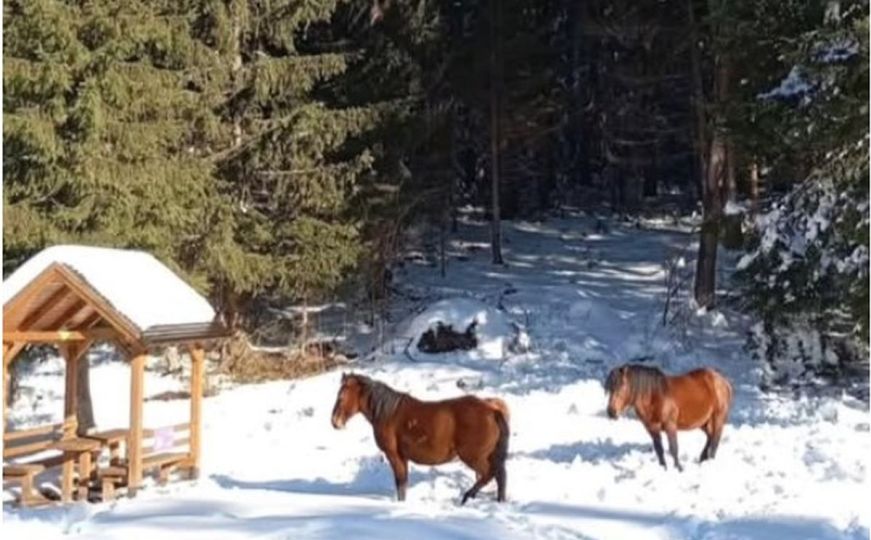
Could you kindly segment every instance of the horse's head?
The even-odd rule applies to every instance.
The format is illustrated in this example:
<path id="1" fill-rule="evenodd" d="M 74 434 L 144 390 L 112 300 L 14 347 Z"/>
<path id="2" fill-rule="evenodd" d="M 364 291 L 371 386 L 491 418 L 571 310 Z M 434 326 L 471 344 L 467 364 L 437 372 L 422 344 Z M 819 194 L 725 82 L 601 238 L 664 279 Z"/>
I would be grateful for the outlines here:
<path id="1" fill-rule="evenodd" d="M 605 383 L 605 389 L 609 396 L 609 400 L 607 408 L 607 414 L 611 419 L 615 419 L 622 414 L 631 403 L 631 390 L 629 378 L 629 371 L 627 366 L 623 365 L 613 369 L 609 373 Z"/>
<path id="2" fill-rule="evenodd" d="M 350 374 L 342 373 L 341 383 L 333 410 L 331 419 L 334 429 L 342 429 L 348 420 L 356 414 L 361 411 L 362 395 L 362 384 L 358 376 L 352 373 Z"/>

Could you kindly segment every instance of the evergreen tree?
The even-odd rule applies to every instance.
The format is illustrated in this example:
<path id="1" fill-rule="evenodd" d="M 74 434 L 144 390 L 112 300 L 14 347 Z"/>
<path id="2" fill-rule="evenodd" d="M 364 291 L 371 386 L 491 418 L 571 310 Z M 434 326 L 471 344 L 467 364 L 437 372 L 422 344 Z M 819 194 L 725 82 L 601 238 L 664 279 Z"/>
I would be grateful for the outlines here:
<path id="1" fill-rule="evenodd" d="M 189 255 L 214 204 L 210 196 L 211 166 L 193 151 L 197 140 L 190 120 L 202 114 L 203 104 L 197 93 L 188 89 L 191 72 L 207 51 L 190 36 L 185 5 L 177 2 L 106 2 L 81 4 L 46 1 L 15 1 L 4 4 L 4 271 L 12 269 L 37 250 L 50 243 L 71 242 L 147 249 L 204 287 L 205 274 L 194 271 Z"/>
<path id="2" fill-rule="evenodd" d="M 208 233 L 203 264 L 211 268 L 216 299 L 233 322 L 255 296 L 282 296 L 307 302 L 315 300 L 341 283 L 360 255 L 360 224 L 349 206 L 364 177 L 372 173 L 374 157 L 371 149 L 353 142 L 376 125 L 385 112 L 377 106 L 350 105 L 340 100 L 330 86 L 345 71 L 357 51 L 342 38 L 341 24 L 333 20 L 341 3 L 330 1 L 310 2 L 206 1 L 194 26 L 197 36 L 216 53 L 220 70 L 201 81 L 203 94 L 212 99 L 213 117 L 205 117 L 202 124 L 203 138 L 211 141 L 209 159 L 216 163 L 217 189 L 228 202 Z"/>
<path id="3" fill-rule="evenodd" d="M 752 344 L 758 355 L 769 362 L 775 382 L 793 382 L 796 376 L 838 372 L 838 368 L 853 360 L 867 358 L 868 322 L 868 206 L 868 5 L 859 2 L 818 7 L 779 34 L 795 36 L 780 43 L 781 80 L 770 84 L 746 104 L 768 136 L 769 154 L 760 154 L 761 164 L 770 170 L 771 182 L 790 185 L 772 199 L 771 208 L 756 221 L 749 253 L 741 260 L 739 278 L 748 307 L 761 316 L 762 321 L 755 329 Z M 791 155 L 794 164 L 785 163 Z"/>

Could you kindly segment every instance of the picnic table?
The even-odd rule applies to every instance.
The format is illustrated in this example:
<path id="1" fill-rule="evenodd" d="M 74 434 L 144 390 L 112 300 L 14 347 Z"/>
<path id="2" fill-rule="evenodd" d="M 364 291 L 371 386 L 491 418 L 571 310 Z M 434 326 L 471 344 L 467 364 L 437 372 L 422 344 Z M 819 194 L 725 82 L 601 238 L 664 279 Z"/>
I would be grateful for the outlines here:
<path id="1" fill-rule="evenodd" d="M 120 465 L 122 461 L 121 450 L 121 444 L 126 442 L 129 436 L 129 430 L 124 428 L 118 428 L 100 432 L 88 434 L 87 438 L 93 439 L 99 441 L 102 447 L 108 448 L 110 453 L 110 465 L 115 466 Z"/>
<path id="2" fill-rule="evenodd" d="M 63 452 L 62 483 L 61 489 L 63 502 L 70 502 L 73 497 L 73 477 L 75 470 L 76 461 L 78 461 L 79 475 L 78 496 L 79 500 L 87 500 L 89 486 L 94 466 L 92 455 L 102 447 L 100 441 L 94 439 L 82 437 L 75 437 L 57 441 L 49 447 Z"/>

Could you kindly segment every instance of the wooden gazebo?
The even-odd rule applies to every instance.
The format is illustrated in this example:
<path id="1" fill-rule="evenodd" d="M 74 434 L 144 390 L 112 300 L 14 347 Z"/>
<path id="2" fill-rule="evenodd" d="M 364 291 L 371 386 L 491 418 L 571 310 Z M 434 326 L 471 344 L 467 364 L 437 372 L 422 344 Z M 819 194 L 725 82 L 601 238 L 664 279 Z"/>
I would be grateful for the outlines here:
<path id="1" fill-rule="evenodd" d="M 56 246 L 44 250 L 26 262 L 3 282 L 3 370 L 5 395 L 10 391 L 10 364 L 23 348 L 32 344 L 55 344 L 66 363 L 64 413 L 65 421 L 54 447 L 70 457 L 64 461 L 63 490 L 65 500 L 71 499 L 75 448 L 91 448 L 79 454 L 94 455 L 89 441 L 76 445 L 77 376 L 76 367 L 90 346 L 96 342 L 113 342 L 125 355 L 131 364 L 131 380 L 129 429 L 115 431 L 115 442 L 126 442 L 126 457 L 112 456 L 121 483 L 133 493 L 141 485 L 144 467 L 150 463 L 143 440 L 156 434 L 143 426 L 144 388 L 144 367 L 149 350 L 169 345 L 188 346 L 192 362 L 190 392 L 190 423 L 172 427 L 179 431 L 188 431 L 186 452 L 173 454 L 171 466 L 188 469 L 194 477 L 198 472 L 201 448 L 201 415 L 205 348 L 215 340 L 226 336 L 226 330 L 207 301 L 174 273 L 151 255 L 143 252 L 79 246 Z M 7 453 L 4 449 L 4 480 L 16 474 L 27 475 L 30 469 L 5 465 Z M 4 439 L 7 447 L 14 446 L 16 434 L 6 432 L 8 399 L 4 399 Z M 79 483 L 97 480 L 97 470 L 79 471 Z M 33 437 L 51 430 L 30 430 L 27 436 Z M 26 448 L 46 449 L 31 442 Z M 79 486 L 80 493 L 87 493 L 87 487 Z"/>

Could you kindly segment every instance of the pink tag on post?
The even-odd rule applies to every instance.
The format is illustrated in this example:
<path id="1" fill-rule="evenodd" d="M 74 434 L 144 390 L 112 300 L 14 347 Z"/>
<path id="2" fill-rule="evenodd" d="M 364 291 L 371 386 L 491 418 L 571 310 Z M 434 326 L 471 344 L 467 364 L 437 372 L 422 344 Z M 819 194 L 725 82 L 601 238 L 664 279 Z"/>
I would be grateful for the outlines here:
<path id="1" fill-rule="evenodd" d="M 161 451 L 171 449 L 174 445 L 174 429 L 171 427 L 162 427 L 154 430 L 154 440 L 153 447 L 154 451 Z"/>

